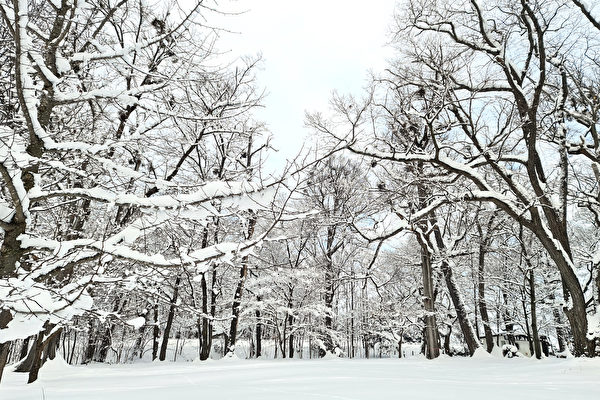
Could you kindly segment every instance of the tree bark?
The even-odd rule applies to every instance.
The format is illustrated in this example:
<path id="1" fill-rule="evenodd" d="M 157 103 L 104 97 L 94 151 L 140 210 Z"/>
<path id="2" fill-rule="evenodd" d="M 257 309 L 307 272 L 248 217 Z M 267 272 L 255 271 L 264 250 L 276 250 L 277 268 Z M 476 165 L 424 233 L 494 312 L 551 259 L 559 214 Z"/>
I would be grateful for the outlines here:
<path id="1" fill-rule="evenodd" d="M 256 342 L 256 356 L 257 358 L 261 357 L 262 353 L 262 331 L 261 314 L 260 309 L 257 308 L 255 312 L 256 318 L 257 318 L 255 340 Z M 261 296 L 257 296 L 257 301 L 260 305 L 261 297 Z"/>
<path id="2" fill-rule="evenodd" d="M 158 303 L 159 302 L 155 301 L 153 312 L 154 317 L 153 334 L 153 338 L 152 359 L 153 361 L 157 359 L 159 347 L 159 343 L 158 341 L 160 333 L 159 320 L 159 308 Z"/>
<path id="3" fill-rule="evenodd" d="M 481 318 L 483 324 L 486 343 L 486 349 L 490 354 L 494 348 L 493 334 L 490 326 L 489 317 L 485 300 L 485 278 L 484 278 L 486 243 L 480 241 L 478 263 L 478 287 L 479 307 Z"/>
<path id="4" fill-rule="evenodd" d="M 173 294 L 170 305 L 169 312 L 163 335 L 160 351 L 159 360 L 163 362 L 166 358 L 166 353 L 171 330 L 175 314 L 176 307 L 176 303 L 178 299 L 178 295 L 181 277 L 182 276 L 178 275 L 175 281 L 174 289 Z"/>
<path id="5" fill-rule="evenodd" d="M 293 358 L 294 353 L 294 349 L 293 342 L 294 342 L 293 325 L 294 318 L 293 315 L 289 314 L 288 317 L 288 324 L 290 328 L 290 332 L 288 340 L 288 351 L 289 355 L 288 356 L 290 359 Z"/>
<path id="6" fill-rule="evenodd" d="M 431 255 L 426 244 L 419 238 L 421 249 L 421 260 L 423 287 L 423 295 L 422 295 L 425 312 L 424 320 L 425 322 L 425 354 L 427 359 L 433 359 L 439 357 L 440 343 L 439 332 L 437 326 L 437 320 L 435 312 L 435 297 L 433 285 L 432 270 Z"/>
<path id="7" fill-rule="evenodd" d="M 540 341 L 537 324 L 536 298 L 534 276 L 533 268 L 529 270 L 529 282 L 531 310 L 531 317 L 532 321 L 531 326 L 532 326 L 533 344 L 535 356 L 537 359 L 541 359 L 541 354 L 542 354 Z"/>
<path id="8" fill-rule="evenodd" d="M 29 344 L 31 337 L 32 336 L 25 338 L 22 344 L 20 353 L 19 357 L 19 361 L 20 360 L 24 359 L 27 355 L 28 354 Z"/>
<path id="9" fill-rule="evenodd" d="M 491 232 L 495 214 L 491 215 L 488 220 L 485 234 L 478 219 L 476 222 L 476 226 L 478 231 L 479 237 L 478 262 L 478 296 L 479 300 L 478 305 L 484 329 L 486 344 L 486 349 L 490 354 L 494 348 L 493 334 L 490 326 L 490 322 L 485 297 L 485 261 L 487 249 L 491 240 Z"/>
<path id="10" fill-rule="evenodd" d="M 0 343 L 0 381 L 1 383 L 4 368 L 7 362 L 10 345 L 10 342 L 6 342 L 4 343 Z M 7 309 L 2 309 L 0 312 L 0 329 L 5 329 L 10 321 L 12 320 L 12 315 Z"/>
<path id="11" fill-rule="evenodd" d="M 212 320 L 208 318 L 209 312 L 208 304 L 209 298 L 207 283 L 205 273 L 203 273 L 201 279 L 202 301 L 202 311 L 203 315 L 201 318 L 201 329 L 200 336 L 201 340 L 200 353 L 200 360 L 204 361 L 209 358 L 212 344 Z"/>
<path id="12" fill-rule="evenodd" d="M 229 339 L 227 345 L 226 353 L 234 352 L 237 339 L 237 332 L 239 320 L 240 309 L 243 292 L 244 287 L 248 271 L 249 256 L 244 256 L 242 259 L 242 265 L 240 269 L 240 274 L 232 304 L 232 318 L 230 326 Z M 249 221 L 246 239 L 250 239 L 253 235 L 256 222 L 257 221 L 256 216 L 252 216 Z"/>
<path id="13" fill-rule="evenodd" d="M 39 333 L 40 340 L 36 342 L 32 348 L 32 352 L 34 353 L 33 362 L 30 369 L 28 379 L 28 383 L 32 383 L 37 380 L 39 371 L 48 358 L 52 359 L 54 358 L 56 346 L 63 328 L 61 328 L 54 330 L 55 324 L 46 323 L 46 327 L 45 331 Z M 47 334 L 48 336 L 44 338 Z"/>
<path id="14" fill-rule="evenodd" d="M 333 325 L 333 304 L 335 292 L 335 276 L 333 264 L 333 255 L 335 251 L 334 243 L 336 232 L 336 226 L 329 226 L 327 230 L 326 255 L 325 253 L 326 260 L 324 280 L 324 300 L 325 310 L 324 323 L 325 331 L 323 337 L 323 341 L 325 349 L 321 349 L 320 354 L 321 358 L 325 356 L 326 352 L 333 352 L 335 347 L 334 339 L 332 335 Z"/>
<path id="15" fill-rule="evenodd" d="M 447 288 L 457 315 L 458 321 L 470 354 L 473 355 L 476 349 L 480 347 L 480 344 L 476 336 L 472 325 L 468 318 L 464 303 L 462 296 L 456 284 L 451 267 L 446 259 L 441 259 L 441 269 L 444 276 Z M 441 252 L 445 251 L 445 247 L 439 227 L 435 218 L 432 222 L 433 226 L 433 232 L 437 247 Z"/>
<path id="16" fill-rule="evenodd" d="M 35 362 L 36 353 L 40 347 L 43 340 L 43 336 L 44 336 L 43 332 L 39 332 L 35 337 L 35 339 L 25 359 L 22 359 L 15 369 L 15 372 L 20 372 L 22 373 L 29 372 L 32 368 Z"/>

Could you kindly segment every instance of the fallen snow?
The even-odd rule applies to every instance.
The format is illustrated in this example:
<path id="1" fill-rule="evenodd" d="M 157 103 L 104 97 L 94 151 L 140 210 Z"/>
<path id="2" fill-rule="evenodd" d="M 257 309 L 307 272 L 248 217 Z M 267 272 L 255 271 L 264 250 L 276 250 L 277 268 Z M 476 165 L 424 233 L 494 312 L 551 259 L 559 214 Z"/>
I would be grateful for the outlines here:
<path id="1" fill-rule="evenodd" d="M 600 359 L 546 359 L 542 360 L 483 358 L 476 359 L 443 357 L 434 361 L 419 359 L 387 359 L 353 360 L 335 358 L 324 360 L 237 360 L 185 363 L 143 363 L 115 366 L 95 364 L 84 366 L 69 366 L 60 358 L 41 369 L 39 382 L 29 385 L 25 385 L 26 375 L 7 371 L 0 386 L 0 399 L 21 400 L 45 399 L 50 400 L 120 400 L 187 399 L 287 399 L 337 399 L 341 400 L 370 399 L 484 399 L 488 400 L 525 399 L 594 399 L 600 392 Z"/>

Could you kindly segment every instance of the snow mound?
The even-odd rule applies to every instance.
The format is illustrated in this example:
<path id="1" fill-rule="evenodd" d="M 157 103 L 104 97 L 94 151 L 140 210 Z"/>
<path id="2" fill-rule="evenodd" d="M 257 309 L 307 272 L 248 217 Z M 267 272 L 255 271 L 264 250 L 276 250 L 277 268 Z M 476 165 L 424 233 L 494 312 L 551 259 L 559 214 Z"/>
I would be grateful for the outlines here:
<path id="1" fill-rule="evenodd" d="M 201 360 L 199 356 L 197 356 L 197 357 L 193 359 L 192 363 L 202 364 L 207 363 L 211 363 L 215 361 L 214 359 L 210 358 L 210 357 L 205 360 Z"/>
<path id="2" fill-rule="evenodd" d="M 73 367 L 67 363 L 67 362 L 58 352 L 53 360 L 47 360 L 41 368 L 40 371 L 40 375 L 62 376 L 65 372 L 71 370 Z"/>
<path id="3" fill-rule="evenodd" d="M 230 352 L 228 353 L 220 359 L 220 361 L 227 362 L 234 362 L 242 360 L 233 352 Z"/>
<path id="4" fill-rule="evenodd" d="M 502 358 L 504 357 L 502 353 L 502 349 L 498 346 L 494 345 L 494 346 L 491 353 L 492 356 Z"/>
<path id="5" fill-rule="evenodd" d="M 472 358 L 477 359 L 490 359 L 494 357 L 489 353 L 482 347 L 478 347 L 472 356 Z"/>

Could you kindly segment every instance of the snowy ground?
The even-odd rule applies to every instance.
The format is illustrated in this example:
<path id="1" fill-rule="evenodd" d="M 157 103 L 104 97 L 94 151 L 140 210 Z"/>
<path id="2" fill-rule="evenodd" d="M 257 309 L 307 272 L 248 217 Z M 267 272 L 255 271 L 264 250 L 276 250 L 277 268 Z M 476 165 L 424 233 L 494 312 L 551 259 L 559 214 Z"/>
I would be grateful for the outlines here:
<path id="1" fill-rule="evenodd" d="M 0 385 L 0 400 L 40 399 L 51 400 L 119 400 L 248 399 L 335 399 L 340 400 L 363 399 L 458 399 L 465 400 L 520 399 L 567 400 L 600 398 L 600 360 L 572 359 L 568 360 L 548 359 L 539 361 L 527 359 L 490 359 L 445 358 L 432 361 L 413 359 L 392 359 L 351 360 L 343 359 L 305 360 L 224 360 L 199 363 L 141 363 L 130 365 L 98 365 L 71 367 L 60 361 L 54 361 L 42 369 L 39 382 L 25 386 L 26 375 L 8 372 Z"/>

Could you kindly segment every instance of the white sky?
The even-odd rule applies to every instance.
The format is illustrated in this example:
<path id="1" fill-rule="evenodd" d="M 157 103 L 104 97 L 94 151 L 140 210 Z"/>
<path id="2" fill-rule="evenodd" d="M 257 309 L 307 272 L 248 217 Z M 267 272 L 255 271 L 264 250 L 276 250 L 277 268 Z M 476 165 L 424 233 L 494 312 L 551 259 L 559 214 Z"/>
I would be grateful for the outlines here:
<path id="1" fill-rule="evenodd" d="M 258 118 L 266 122 L 273 135 L 273 145 L 280 150 L 270 161 L 276 165 L 282 165 L 286 159 L 295 156 L 300 149 L 308 131 L 304 126 L 305 111 L 326 111 L 333 91 L 360 96 L 367 81 L 369 70 L 381 71 L 392 52 L 385 46 L 393 16 L 395 0 L 229 0 L 228 10 L 248 11 L 241 15 L 228 16 L 219 23 L 221 27 L 241 33 L 224 35 L 220 45 L 221 49 L 230 48 L 235 55 L 253 55 L 261 52 L 264 60 L 258 79 L 258 84 L 266 89 L 265 108 L 256 114 Z"/>

